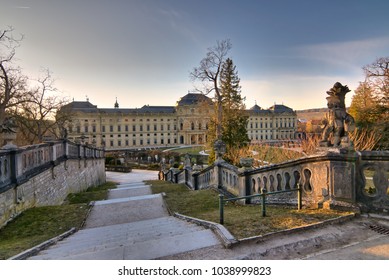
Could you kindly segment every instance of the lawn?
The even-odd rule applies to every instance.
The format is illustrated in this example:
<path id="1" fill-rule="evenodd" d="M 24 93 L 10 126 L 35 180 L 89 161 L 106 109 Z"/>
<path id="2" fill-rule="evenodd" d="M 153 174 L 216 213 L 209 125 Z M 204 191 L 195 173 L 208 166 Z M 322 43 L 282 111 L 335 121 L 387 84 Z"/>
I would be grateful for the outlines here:
<path id="1" fill-rule="evenodd" d="M 225 206 L 224 213 L 224 225 L 236 238 L 240 239 L 293 228 L 307 225 L 346 215 L 351 213 L 324 209 L 303 209 L 298 211 L 295 207 L 267 206 L 267 217 L 261 217 L 261 205 L 246 205 L 244 206 L 229 202 Z M 197 218 L 219 223 L 219 215 L 218 192 L 211 189 L 195 191 L 191 191 L 184 184 L 174 184 L 163 181 L 148 181 L 152 186 L 153 193 L 166 193 L 165 199 L 167 204 L 171 211 Z"/>
<path id="2" fill-rule="evenodd" d="M 80 228 L 86 218 L 89 208 L 90 201 L 105 199 L 109 188 L 115 188 L 115 184 L 110 181 L 97 187 L 90 188 L 84 192 L 74 194 L 70 194 L 62 205 L 54 206 L 48 206 L 32 208 L 25 211 L 4 227 L 0 229 L 0 259 L 7 259 L 25 250 L 33 247 L 43 242 L 61 234 L 73 228 Z"/>

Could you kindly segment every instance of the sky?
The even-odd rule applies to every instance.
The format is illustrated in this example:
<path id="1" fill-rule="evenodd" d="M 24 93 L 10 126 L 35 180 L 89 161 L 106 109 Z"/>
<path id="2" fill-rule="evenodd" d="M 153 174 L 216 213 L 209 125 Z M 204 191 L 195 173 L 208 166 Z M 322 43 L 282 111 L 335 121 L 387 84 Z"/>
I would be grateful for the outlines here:
<path id="1" fill-rule="evenodd" d="M 15 35 L 24 34 L 24 39 L 17 50 L 15 63 L 22 68 L 24 74 L 36 79 L 41 75 L 42 69 L 50 69 L 56 80 L 55 84 L 61 94 L 77 101 L 89 101 L 100 108 L 113 108 L 116 97 L 121 108 L 138 108 L 144 105 L 173 106 L 181 97 L 200 86 L 191 81 L 189 74 L 206 55 L 207 49 L 216 45 L 217 41 L 229 39 L 233 45 L 229 55 L 236 66 L 248 109 L 256 103 L 265 109 L 276 103 L 286 105 L 296 110 L 326 107 L 326 91 L 338 81 L 349 86 L 352 91 L 346 96 L 346 106 L 350 105 L 353 91 L 364 78 L 362 67 L 373 62 L 378 58 L 389 56 L 389 1 L 385 0 L 336 0 L 223 0 L 8 0 L 0 0 L 0 30 L 13 26 Z"/>

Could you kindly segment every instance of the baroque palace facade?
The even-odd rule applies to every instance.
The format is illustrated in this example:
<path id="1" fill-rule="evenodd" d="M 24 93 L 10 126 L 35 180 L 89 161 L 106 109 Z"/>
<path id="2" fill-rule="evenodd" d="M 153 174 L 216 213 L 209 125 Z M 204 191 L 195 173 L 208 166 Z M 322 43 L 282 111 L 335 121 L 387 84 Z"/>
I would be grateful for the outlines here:
<path id="1" fill-rule="evenodd" d="M 175 106 L 152 106 L 146 105 L 140 108 L 120 108 L 117 100 L 113 108 L 99 108 L 88 101 L 74 101 L 61 108 L 71 115 L 71 120 L 66 125 L 68 139 L 95 145 L 99 147 L 103 146 L 108 150 L 124 150 L 175 146 L 182 145 L 197 145 L 206 144 L 208 125 L 213 108 L 212 100 L 204 95 L 197 93 L 188 93 L 179 100 Z M 296 113 L 290 108 L 283 105 L 275 105 L 267 109 L 263 109 L 256 105 L 247 111 L 249 118 L 247 130 L 249 138 L 254 142 L 294 139 L 297 128 L 297 120 Z"/>

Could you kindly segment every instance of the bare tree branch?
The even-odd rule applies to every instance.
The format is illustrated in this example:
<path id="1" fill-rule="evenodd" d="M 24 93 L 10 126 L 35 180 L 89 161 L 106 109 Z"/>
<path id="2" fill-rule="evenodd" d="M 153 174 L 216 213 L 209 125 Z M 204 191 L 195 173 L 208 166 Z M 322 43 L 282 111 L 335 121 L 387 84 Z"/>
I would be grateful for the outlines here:
<path id="1" fill-rule="evenodd" d="M 215 92 L 215 99 L 218 107 L 217 130 L 217 139 L 221 139 L 222 129 L 221 123 L 222 121 L 222 103 L 219 85 L 219 78 L 222 65 L 227 57 L 227 55 L 232 46 L 230 40 L 225 40 L 221 41 L 217 41 L 216 46 L 209 48 L 205 58 L 202 59 L 199 66 L 194 68 L 190 74 L 191 81 L 199 81 L 205 83 L 205 89 L 206 95 L 213 91 Z"/>
<path id="2" fill-rule="evenodd" d="M 13 66 L 13 60 L 16 52 L 16 48 L 19 46 L 23 36 L 17 39 L 14 38 L 12 34 L 14 28 L 10 27 L 1 31 L 0 32 L 0 125 L 4 122 L 7 109 L 13 110 L 12 108 L 21 103 L 23 99 L 22 97 L 25 92 L 26 88 L 26 84 L 27 78 L 21 74 L 20 68 Z"/>
<path id="3" fill-rule="evenodd" d="M 24 136 L 29 143 L 32 144 L 36 142 L 42 142 L 47 133 L 58 135 L 54 132 L 58 125 L 57 113 L 64 104 L 68 103 L 67 98 L 58 97 L 58 91 L 54 84 L 54 79 L 51 72 L 47 69 L 44 70 L 44 75 L 37 80 L 37 86 L 25 96 L 26 100 L 19 108 L 17 112 L 18 120 Z"/>

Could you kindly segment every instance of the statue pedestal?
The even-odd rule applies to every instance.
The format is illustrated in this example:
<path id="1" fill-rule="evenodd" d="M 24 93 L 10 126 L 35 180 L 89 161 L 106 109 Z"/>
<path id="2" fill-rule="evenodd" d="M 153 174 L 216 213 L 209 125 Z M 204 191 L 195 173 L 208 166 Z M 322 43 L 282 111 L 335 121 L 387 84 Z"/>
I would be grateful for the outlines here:
<path id="1" fill-rule="evenodd" d="M 16 132 L 2 132 L 0 135 L 1 143 L 5 143 L 5 145 L 1 147 L 1 149 L 6 150 L 18 149 L 16 148 L 18 147 L 14 144 L 13 143 L 14 140 L 16 140 Z"/>

